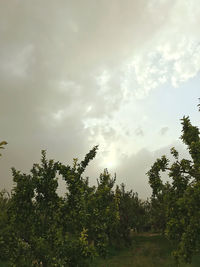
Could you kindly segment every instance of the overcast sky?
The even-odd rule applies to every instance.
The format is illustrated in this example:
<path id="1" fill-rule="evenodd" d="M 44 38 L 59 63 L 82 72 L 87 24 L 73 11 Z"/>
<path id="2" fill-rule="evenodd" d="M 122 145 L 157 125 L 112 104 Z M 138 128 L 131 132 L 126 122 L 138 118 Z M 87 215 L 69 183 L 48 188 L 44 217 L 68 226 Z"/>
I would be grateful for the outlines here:
<path id="1" fill-rule="evenodd" d="M 81 159 L 95 145 L 99 144 L 99 150 L 96 158 L 91 164 L 86 173 L 90 178 L 91 184 L 94 184 L 101 171 L 106 167 L 113 175 L 116 171 L 118 184 L 124 182 L 128 188 L 138 192 L 143 199 L 150 195 L 151 191 L 145 174 L 158 156 L 168 153 L 170 147 L 175 146 L 185 155 L 184 148 L 179 140 L 181 133 L 180 119 L 185 115 L 189 115 L 193 124 L 199 126 L 198 97 L 200 97 L 200 11 L 199 0 L 71 0 L 0 0 L 0 140 L 6 140 L 8 144 L 0 160 L 0 189 L 12 187 L 12 178 L 10 168 L 14 166 L 23 172 L 29 171 L 33 163 L 39 161 L 41 149 L 46 149 L 49 157 L 71 165 L 73 157 Z M 64 190 L 62 182 L 60 192 Z"/>

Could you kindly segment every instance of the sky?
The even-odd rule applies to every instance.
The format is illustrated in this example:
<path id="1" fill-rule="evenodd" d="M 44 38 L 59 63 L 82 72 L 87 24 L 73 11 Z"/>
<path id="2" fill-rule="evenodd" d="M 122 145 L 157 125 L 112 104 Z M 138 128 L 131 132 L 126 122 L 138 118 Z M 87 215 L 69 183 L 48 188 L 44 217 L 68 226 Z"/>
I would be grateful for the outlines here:
<path id="1" fill-rule="evenodd" d="M 127 190 L 132 189 L 143 198 L 150 197 L 151 191 L 146 173 L 157 158 L 164 154 L 169 155 L 170 148 L 174 146 L 180 151 L 182 156 L 187 156 L 187 151 L 180 141 L 181 129 L 180 119 L 185 115 L 190 116 L 192 124 L 199 126 L 198 98 L 200 97 L 200 11 L 199 0 L 83 0 L 42 0 L 18 0 L 6 1 L 0 0 L 0 140 L 6 140 L 8 144 L 0 159 L 0 188 L 9 190 L 13 187 L 11 167 L 28 173 L 33 164 L 41 159 L 41 150 L 46 149 L 48 157 L 71 165 L 74 158 L 82 159 L 94 145 L 99 145 L 98 153 L 86 171 L 85 176 L 89 176 L 91 185 L 96 184 L 96 180 L 106 167 L 112 175 L 117 174 L 116 184 L 125 183 Z M 59 193 L 65 192 L 65 184 L 60 180 Z"/>

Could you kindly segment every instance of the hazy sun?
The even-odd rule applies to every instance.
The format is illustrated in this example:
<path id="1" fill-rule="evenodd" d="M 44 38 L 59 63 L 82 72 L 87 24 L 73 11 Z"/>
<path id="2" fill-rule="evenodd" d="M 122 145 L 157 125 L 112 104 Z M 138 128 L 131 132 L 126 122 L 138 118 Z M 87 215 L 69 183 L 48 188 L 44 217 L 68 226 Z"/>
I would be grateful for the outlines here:
<path id="1" fill-rule="evenodd" d="M 108 154 L 106 155 L 102 155 L 102 157 L 101 164 L 100 164 L 102 168 L 112 169 L 116 167 L 117 165 L 117 159 L 115 151 L 110 151 L 106 153 Z"/>

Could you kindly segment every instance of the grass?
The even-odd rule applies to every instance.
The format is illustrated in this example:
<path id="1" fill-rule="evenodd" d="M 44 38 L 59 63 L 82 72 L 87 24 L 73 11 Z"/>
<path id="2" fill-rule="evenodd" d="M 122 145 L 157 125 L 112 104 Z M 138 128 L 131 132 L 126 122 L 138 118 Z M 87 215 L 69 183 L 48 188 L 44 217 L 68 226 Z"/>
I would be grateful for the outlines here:
<path id="1" fill-rule="evenodd" d="M 149 235 L 139 235 L 133 237 L 133 243 L 131 247 L 127 249 L 117 250 L 112 249 L 110 255 L 107 259 L 98 258 L 92 263 L 91 267 L 150 267 L 156 267 L 160 266 L 165 267 L 171 267 L 175 266 L 173 259 L 171 255 L 172 249 L 173 249 L 170 243 L 167 239 L 160 235 L 153 236 Z M 200 256 L 195 256 L 192 265 L 186 264 L 181 264 L 180 267 L 200 267 Z"/>
<path id="2" fill-rule="evenodd" d="M 168 240 L 160 235 L 156 235 L 145 234 L 141 235 L 134 235 L 132 245 L 130 248 L 116 249 L 112 247 L 109 251 L 109 257 L 105 259 L 97 258 L 91 265 L 91 267 L 161 267 L 171 267 L 175 266 L 171 253 L 173 248 Z M 194 257 L 192 265 L 186 264 L 179 265 L 181 267 L 200 267 L 200 255 L 195 257 Z M 9 266 L 5 263 L 0 262 L 0 267 L 7 267 Z"/>
<path id="3" fill-rule="evenodd" d="M 8 267 L 9 266 L 8 263 L 5 263 L 0 261 L 0 267 Z"/>

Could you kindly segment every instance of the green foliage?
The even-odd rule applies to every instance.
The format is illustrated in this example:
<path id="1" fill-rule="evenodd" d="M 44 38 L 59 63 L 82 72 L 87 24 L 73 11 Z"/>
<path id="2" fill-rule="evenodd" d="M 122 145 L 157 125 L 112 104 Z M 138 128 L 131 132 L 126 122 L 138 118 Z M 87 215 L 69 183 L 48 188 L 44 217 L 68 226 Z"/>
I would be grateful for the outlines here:
<path id="1" fill-rule="evenodd" d="M 123 184 L 122 183 L 120 187 L 117 186 L 116 191 L 118 195 L 119 201 L 119 209 L 120 219 L 119 230 L 119 234 L 126 244 L 130 245 L 131 244 L 131 240 L 130 236 L 131 230 L 132 229 L 137 232 L 140 232 L 150 230 L 150 227 L 149 222 L 150 224 L 149 215 L 149 205 L 148 201 L 143 201 L 139 199 L 138 194 L 133 192 L 132 190 L 130 191 L 126 191 L 125 189 L 125 185 Z"/>
<path id="2" fill-rule="evenodd" d="M 92 259 L 98 255 L 106 257 L 110 246 L 130 245 L 130 230 L 134 228 L 141 231 L 147 224 L 147 202 L 140 201 L 137 194 L 130 191 L 125 192 L 125 185 L 118 186 L 114 189 L 116 178 L 116 174 L 113 178 L 106 168 L 97 181 L 97 186 L 90 187 L 88 178 L 84 178 L 83 174 L 90 161 L 95 157 L 98 147 L 96 146 L 85 156 L 84 160 L 79 163 L 76 157 L 73 161 L 73 166 L 66 165 L 52 160 L 47 160 L 45 151 L 42 151 L 41 164 L 34 164 L 29 174 L 22 173 L 14 168 L 12 168 L 13 180 L 15 184 L 10 198 L 4 191 L 0 196 L 0 207 L 2 211 L 0 215 L 0 247 L 1 251 L 0 260 L 9 260 L 11 266 L 49 266 L 87 266 Z M 66 182 L 66 193 L 65 197 L 61 197 L 57 194 L 58 182 L 58 174 Z"/>
<path id="3" fill-rule="evenodd" d="M 4 190 L 3 189 L 0 193 L 0 243 L 1 259 L 4 260 L 8 258 L 9 254 L 9 245 L 8 245 L 10 233 L 10 229 L 8 221 L 8 215 L 7 213 L 9 208 L 10 202 L 10 196 L 8 192 Z"/>
<path id="4" fill-rule="evenodd" d="M 65 166 L 58 162 L 46 159 L 46 152 L 42 150 L 42 155 L 41 164 L 34 164 L 29 174 L 24 174 L 12 168 L 13 178 L 15 185 L 12 192 L 12 196 L 9 202 L 9 206 L 4 216 L 9 226 L 9 233 L 5 227 L 1 236 L 1 244 L 7 244 L 6 249 L 0 256 L 2 260 L 9 259 L 12 266 L 38 266 L 40 262 L 44 266 L 83 266 L 87 265 L 87 261 L 91 259 L 95 254 L 94 246 L 88 242 L 87 230 L 85 227 L 85 203 L 83 186 L 86 186 L 86 182 L 80 176 L 87 164 L 95 156 L 96 146 L 89 154 L 87 154 L 85 160 L 75 167 Z M 68 191 L 66 198 L 59 197 L 57 193 L 58 182 L 57 173 L 63 174 L 63 178 L 65 179 Z M 5 197 L 0 199 L 5 202 Z"/>
<path id="5" fill-rule="evenodd" d="M 66 165 L 52 160 L 47 160 L 45 151 L 42 151 L 41 164 L 34 164 L 29 174 L 22 173 L 14 168 L 12 168 L 13 178 L 15 185 L 12 191 L 11 198 L 6 197 L 6 193 L 3 191 L 0 197 L 0 202 L 3 212 L 0 217 L 0 223 L 2 227 L 0 231 L 1 252 L 0 259 L 4 260 L 8 259 L 12 266 L 44 266 L 87 266 L 92 259 L 97 255 L 107 257 L 109 245 L 130 244 L 130 228 L 141 227 L 145 212 L 144 203 L 139 200 L 138 195 L 131 192 L 126 192 L 124 186 L 114 188 L 116 177 L 112 178 L 110 173 L 106 169 L 100 175 L 97 186 L 90 187 L 88 178 L 83 178 L 83 174 L 90 161 L 95 157 L 98 148 L 96 145 L 85 157 L 79 164 L 78 159 L 74 159 L 73 166 Z M 58 182 L 58 175 L 60 175 L 66 184 L 66 193 L 65 197 L 61 197 L 57 194 Z"/>
<path id="6" fill-rule="evenodd" d="M 192 125 L 188 117 L 183 117 L 182 122 L 182 134 L 181 138 L 184 144 L 186 145 L 192 160 L 185 159 L 179 160 L 179 155 L 175 148 L 170 149 L 175 160 L 169 167 L 169 160 L 164 156 L 155 162 L 148 173 L 149 181 L 153 191 L 152 198 L 152 203 L 155 209 L 155 202 L 157 206 L 157 221 L 162 217 L 162 224 L 161 228 L 165 229 L 165 232 L 168 238 L 173 241 L 176 246 L 174 251 L 174 255 L 177 261 L 181 261 L 183 259 L 187 262 L 191 261 L 194 254 L 198 252 L 200 248 L 200 228 L 199 224 L 200 212 L 199 204 L 200 198 L 200 140 L 198 127 Z M 171 179 L 171 183 L 162 184 L 160 173 L 162 171 L 167 171 L 169 176 Z"/>
<path id="7" fill-rule="evenodd" d="M 91 239 L 93 240 L 99 254 L 106 257 L 108 245 L 115 241 L 117 237 L 117 229 L 119 222 L 119 215 L 118 200 L 113 189 L 114 184 L 117 177 L 112 178 L 108 171 L 107 172 L 106 168 L 102 174 L 101 173 L 98 182 L 98 186 L 94 192 L 93 196 L 89 202 L 90 215 L 88 228 L 90 229 Z"/>

